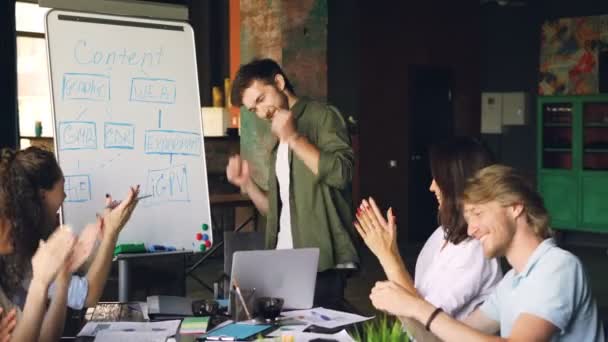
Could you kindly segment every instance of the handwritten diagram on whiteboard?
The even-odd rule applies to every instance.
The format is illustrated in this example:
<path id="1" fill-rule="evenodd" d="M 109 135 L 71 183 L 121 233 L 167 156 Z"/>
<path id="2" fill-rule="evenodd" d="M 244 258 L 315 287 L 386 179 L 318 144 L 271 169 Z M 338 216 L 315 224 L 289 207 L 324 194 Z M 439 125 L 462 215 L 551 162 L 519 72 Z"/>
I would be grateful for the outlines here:
<path id="1" fill-rule="evenodd" d="M 140 184 L 142 195 L 151 195 L 140 202 L 129 223 L 120 234 L 119 242 L 172 246 L 180 249 L 207 250 L 213 242 L 212 231 L 193 34 L 191 27 L 183 23 L 61 11 L 54 10 L 47 15 L 47 43 L 50 67 L 57 156 L 64 174 L 66 199 L 62 209 L 62 220 L 80 230 L 102 210 L 106 193 L 118 199 L 124 197 L 130 185 Z"/>

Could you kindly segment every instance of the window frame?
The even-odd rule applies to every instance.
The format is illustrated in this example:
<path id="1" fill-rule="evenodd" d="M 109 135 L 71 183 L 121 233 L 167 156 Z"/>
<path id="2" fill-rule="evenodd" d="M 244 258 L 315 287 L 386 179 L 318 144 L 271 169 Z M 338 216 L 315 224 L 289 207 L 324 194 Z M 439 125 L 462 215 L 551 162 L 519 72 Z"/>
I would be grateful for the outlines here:
<path id="1" fill-rule="evenodd" d="M 45 145 L 53 145 L 48 140 L 53 141 L 54 139 L 54 127 L 50 126 L 51 135 L 43 135 L 38 138 L 35 134 L 31 135 L 22 135 L 21 122 L 22 115 L 19 106 L 19 101 L 17 101 L 18 124 L 17 127 L 17 136 L 18 142 L 21 148 L 25 148 L 24 144 L 24 140 L 29 140 L 29 144 L 25 145 L 33 145 L 33 139 L 44 140 L 48 141 L 41 143 Z M 47 54 L 46 49 L 46 32 L 16 30 L 16 43 L 19 38 L 25 38 L 44 39 L 45 55 Z M 51 91 L 49 88 L 49 97 L 48 108 L 52 117 L 52 103 L 51 105 L 52 97 Z M 32 2 L 20 0 L 17 0 L 16 3 L 30 4 L 38 6 L 37 2 Z M 48 56 L 47 57 L 47 77 L 50 77 L 49 73 Z M 17 28 L 17 11 L 15 11 L 15 25 Z M 17 68 L 17 82 L 19 82 L 19 71 Z M 16 55 L 18 58 L 18 45 L 16 45 Z M 19 99 L 19 93 L 17 90 L 17 99 Z M 19 60 L 17 58 L 17 65 L 19 64 Z M 51 8 L 47 9 L 51 11 Z"/>

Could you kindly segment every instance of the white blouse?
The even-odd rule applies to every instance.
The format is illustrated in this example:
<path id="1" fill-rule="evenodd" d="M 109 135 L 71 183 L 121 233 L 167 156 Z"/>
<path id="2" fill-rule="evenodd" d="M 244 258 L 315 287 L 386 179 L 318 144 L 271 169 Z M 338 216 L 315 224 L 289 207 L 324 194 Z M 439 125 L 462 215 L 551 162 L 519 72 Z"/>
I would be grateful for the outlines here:
<path id="1" fill-rule="evenodd" d="M 483 254 L 483 250 L 480 242 L 474 239 L 465 240 L 456 245 L 450 242 L 441 250 L 445 242 L 443 228 L 439 226 L 426 242 L 417 259 L 415 271 L 415 286 L 419 293 L 429 302 L 435 306 L 440 307 L 447 313 L 460 321 L 465 318 L 480 305 L 485 301 L 502 278 L 502 272 L 497 258 L 486 259 Z"/>

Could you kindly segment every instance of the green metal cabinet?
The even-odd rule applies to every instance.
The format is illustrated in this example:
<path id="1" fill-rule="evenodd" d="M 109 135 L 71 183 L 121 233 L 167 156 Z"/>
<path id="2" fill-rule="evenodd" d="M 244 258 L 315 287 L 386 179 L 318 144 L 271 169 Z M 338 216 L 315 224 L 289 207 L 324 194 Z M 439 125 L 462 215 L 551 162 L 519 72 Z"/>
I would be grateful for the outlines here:
<path id="1" fill-rule="evenodd" d="M 539 97 L 537 111 L 538 115 L 537 150 L 538 186 L 552 218 L 551 224 L 553 229 L 608 233 L 608 95 L 595 95 L 591 96 L 553 96 Z"/>

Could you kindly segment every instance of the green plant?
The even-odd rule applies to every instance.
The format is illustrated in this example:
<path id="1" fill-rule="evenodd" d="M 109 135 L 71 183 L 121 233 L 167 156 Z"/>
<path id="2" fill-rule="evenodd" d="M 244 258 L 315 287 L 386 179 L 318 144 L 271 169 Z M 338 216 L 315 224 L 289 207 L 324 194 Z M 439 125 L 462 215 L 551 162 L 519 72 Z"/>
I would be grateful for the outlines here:
<path id="1" fill-rule="evenodd" d="M 385 315 L 383 315 L 365 323 L 362 327 L 357 329 L 353 334 L 353 338 L 358 342 L 371 342 L 398 341 L 409 342 L 410 340 L 400 321 L 392 317 Z"/>

